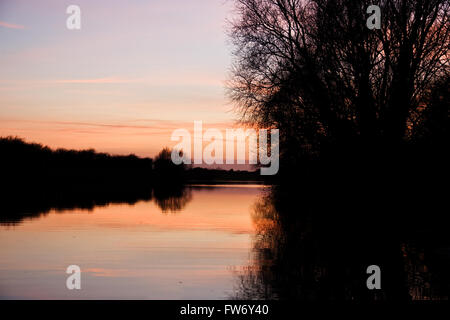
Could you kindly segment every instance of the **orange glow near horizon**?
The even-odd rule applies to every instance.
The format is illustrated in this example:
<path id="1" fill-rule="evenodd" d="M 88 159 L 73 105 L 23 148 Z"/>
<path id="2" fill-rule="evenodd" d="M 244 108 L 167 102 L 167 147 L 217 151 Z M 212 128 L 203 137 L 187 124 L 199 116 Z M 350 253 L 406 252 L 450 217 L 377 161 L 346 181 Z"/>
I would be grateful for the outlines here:
<path id="1" fill-rule="evenodd" d="M 6 0 L 1 3 L 0 18 L 0 102 L 0 136 L 17 136 L 29 142 L 41 143 L 52 148 L 89 149 L 116 154 L 134 154 L 153 158 L 163 147 L 175 145 L 170 140 L 172 131 L 178 128 L 191 129 L 194 120 L 200 120 L 209 126 L 220 129 L 234 127 L 236 116 L 225 94 L 225 83 L 230 63 L 230 49 L 227 43 L 225 25 L 231 6 L 220 1 L 198 0 L 188 2 L 177 0 L 170 2 L 159 0 L 148 2 L 133 0 L 122 2 L 80 0 L 78 4 L 82 12 L 82 29 L 77 31 L 69 30 L 65 26 L 66 5 L 49 0 L 44 0 L 38 3 L 21 0 Z"/>
<path id="2" fill-rule="evenodd" d="M 98 152 L 104 152 L 117 155 L 130 154 L 135 154 L 142 157 L 155 157 L 163 147 L 173 148 L 180 141 L 171 141 L 171 135 L 177 129 L 186 129 L 191 135 L 191 159 L 193 159 L 194 149 L 194 141 L 197 137 L 194 133 L 194 123 L 169 121 L 149 121 L 131 122 L 127 124 L 102 124 L 74 122 L 17 121 L 4 121 L 4 127 L 0 129 L 0 134 L 14 131 L 18 137 L 32 137 L 25 142 L 40 143 L 53 149 L 63 148 L 79 150 L 94 149 Z M 256 152 L 256 150 L 250 151 L 248 136 L 245 141 L 245 164 L 237 164 L 237 151 L 235 145 L 235 156 L 234 165 L 226 165 L 226 158 L 227 140 L 226 129 L 236 130 L 242 128 L 232 123 L 212 123 L 203 125 L 202 136 L 209 129 L 218 129 L 222 135 L 223 155 L 223 164 L 213 164 L 212 167 L 233 168 L 246 170 L 250 169 L 249 160 L 249 152 Z M 203 151 L 212 141 L 202 141 Z M 11 129 L 19 124 L 22 129 L 18 130 Z M 47 128 L 50 124 L 51 128 Z"/>

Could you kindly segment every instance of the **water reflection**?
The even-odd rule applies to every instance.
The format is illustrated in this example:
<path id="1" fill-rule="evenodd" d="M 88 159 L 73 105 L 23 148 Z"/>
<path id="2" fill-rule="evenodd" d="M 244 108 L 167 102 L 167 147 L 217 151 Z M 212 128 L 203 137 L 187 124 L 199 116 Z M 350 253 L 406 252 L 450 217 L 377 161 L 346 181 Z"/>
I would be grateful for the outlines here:
<path id="1" fill-rule="evenodd" d="M 242 188 L 233 185 L 218 187 L 187 187 L 174 192 L 166 190 L 145 194 L 134 203 L 111 203 L 107 205 L 94 206 L 89 210 L 81 207 L 43 212 L 39 215 L 37 206 L 29 220 L 22 210 L 20 220 L 16 214 L 14 226 L 0 225 L 0 299 L 224 299 L 232 294 L 234 279 L 233 269 L 239 269 L 248 263 L 253 228 L 248 209 L 255 200 L 261 188 Z M 82 271 L 82 291 L 70 291 L 65 288 L 66 267 L 73 264 L 79 265 Z M 98 204 L 98 198 L 91 198 L 92 203 Z"/>
<path id="2" fill-rule="evenodd" d="M 0 217 L 0 225 L 15 225 L 20 224 L 23 220 L 38 218 L 47 215 L 50 211 L 60 212 L 77 209 L 86 210 L 91 212 L 97 207 L 104 207 L 113 204 L 126 204 L 133 205 L 140 201 L 154 201 L 163 213 L 174 213 L 180 211 L 191 201 L 192 197 L 190 188 L 180 184 L 178 185 L 142 188 L 133 188 L 132 186 L 119 190 L 111 188 L 105 185 L 93 186 L 85 186 L 78 188 L 69 188 L 71 187 L 38 190 L 34 190 L 25 194 L 21 194 L 15 193 L 1 196 L 1 204 L 3 208 Z"/>
<path id="3" fill-rule="evenodd" d="M 176 188 L 163 188 L 165 187 L 155 189 L 153 193 L 155 202 L 163 213 L 175 213 L 181 211 L 192 199 L 192 194 L 191 189 L 184 186 L 180 186 Z"/>
<path id="4" fill-rule="evenodd" d="M 56 283 L 64 282 L 64 267 L 74 263 L 83 265 L 92 286 L 77 298 L 108 298 L 197 299 L 230 297 L 236 299 L 291 299 L 308 301 L 351 300 L 363 301 L 384 300 L 427 300 L 448 299 L 450 292 L 450 236 L 439 212 L 433 210 L 425 211 L 419 200 L 411 204 L 385 201 L 392 190 L 388 190 L 374 201 L 373 194 L 360 190 L 338 189 L 336 185 L 327 186 L 333 192 L 312 188 L 279 185 L 269 188 L 254 186 L 202 186 L 147 190 L 116 194 L 106 189 L 96 192 L 78 191 L 70 193 L 62 192 L 30 201 L 4 199 L 0 225 L 16 227 L 0 229 L 0 268 L 0 297 L 31 298 L 75 298 Z M 382 269 L 382 291 L 369 291 L 366 286 L 366 268 L 374 263 Z M 34 283 L 36 291 L 30 291 L 28 283 Z"/>
<path id="5" fill-rule="evenodd" d="M 362 301 L 385 300 L 393 301 L 414 300 L 433 300 L 448 299 L 450 291 L 450 235 L 437 214 L 428 211 L 426 216 L 406 206 L 395 214 L 384 206 L 389 204 L 377 198 L 378 204 L 367 200 L 371 197 L 355 193 L 361 198 L 341 200 L 342 192 L 328 193 L 326 198 L 314 196 L 314 192 L 293 187 L 286 188 L 279 186 L 261 196 L 252 207 L 252 218 L 256 232 L 254 240 L 253 262 L 241 271 L 236 273 L 236 291 L 232 298 L 239 299 L 291 299 L 307 301 L 330 301 L 353 300 Z M 373 264 L 380 266 L 382 273 L 382 290 L 368 290 L 366 286 L 367 275 L 366 268 Z M 324 191 L 319 194 L 324 197 Z"/>

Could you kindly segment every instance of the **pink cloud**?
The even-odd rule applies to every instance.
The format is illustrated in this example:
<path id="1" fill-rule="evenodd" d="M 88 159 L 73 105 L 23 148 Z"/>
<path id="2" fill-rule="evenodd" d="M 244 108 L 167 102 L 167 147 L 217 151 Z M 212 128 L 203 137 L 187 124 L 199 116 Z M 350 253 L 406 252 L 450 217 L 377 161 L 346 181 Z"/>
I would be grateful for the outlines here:
<path id="1" fill-rule="evenodd" d="M 24 29 L 25 27 L 26 26 L 15 24 L 9 23 L 2 21 L 0 21 L 0 26 L 3 27 L 13 29 Z"/>

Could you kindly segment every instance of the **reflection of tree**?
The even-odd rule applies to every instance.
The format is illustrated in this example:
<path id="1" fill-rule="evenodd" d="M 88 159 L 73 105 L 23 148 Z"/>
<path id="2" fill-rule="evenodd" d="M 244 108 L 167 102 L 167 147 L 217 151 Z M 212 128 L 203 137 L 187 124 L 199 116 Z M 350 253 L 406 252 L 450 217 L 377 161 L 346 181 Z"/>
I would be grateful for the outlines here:
<path id="1" fill-rule="evenodd" d="M 185 187 L 183 183 L 184 182 L 185 166 L 184 164 L 176 165 L 172 162 L 171 155 L 172 151 L 168 148 L 164 148 L 156 157 L 154 163 L 155 174 L 157 183 L 155 184 L 153 192 L 154 200 L 163 213 L 174 212 L 181 211 L 192 198 L 191 190 Z"/>
<path id="2" fill-rule="evenodd" d="M 325 194 L 315 197 L 311 193 L 303 194 L 298 191 L 282 189 L 275 186 L 272 192 L 261 197 L 254 205 L 252 214 L 256 232 L 254 243 L 253 263 L 237 273 L 237 288 L 234 299 L 278 299 L 317 300 L 355 300 L 360 301 L 377 300 L 446 299 L 450 292 L 450 278 L 447 274 L 450 263 L 445 247 L 450 245 L 450 239 L 444 227 L 427 229 L 430 225 L 439 223 L 426 221 L 412 223 L 407 221 L 408 215 L 399 213 L 399 218 L 378 216 L 378 221 L 371 215 L 361 214 L 361 204 L 357 199 L 343 204 L 337 204 L 332 196 L 322 198 Z M 382 291 L 368 291 L 366 285 L 366 267 L 372 264 L 380 265 L 382 272 Z M 363 228 L 354 228 L 355 213 L 360 216 L 359 221 Z M 370 213 L 370 206 L 362 210 Z"/>
<path id="3" fill-rule="evenodd" d="M 257 200 L 252 208 L 251 214 L 253 223 L 255 228 L 254 251 L 254 259 L 258 263 L 244 268 L 243 272 L 238 275 L 238 286 L 235 299 L 271 299 L 277 297 L 270 283 L 272 274 L 271 267 L 274 263 L 273 259 L 276 254 L 276 250 L 280 240 L 279 238 L 281 234 L 279 227 L 278 214 L 274 207 L 270 194 L 266 194 Z"/>
<path id="4" fill-rule="evenodd" d="M 15 225 L 20 223 L 25 219 L 32 219 L 41 217 L 47 215 L 50 211 L 61 212 L 78 209 L 91 211 L 98 207 L 103 207 L 112 204 L 124 203 L 132 205 L 140 201 L 150 201 L 152 198 L 152 191 L 151 187 L 144 187 L 140 185 L 90 184 L 80 186 L 76 185 L 60 185 L 56 186 L 43 186 L 39 185 L 31 187 L 28 185 L 18 190 L 11 188 L 6 195 L 3 192 L 0 197 L 0 203 L 3 211 L 0 215 L 0 225 Z"/>
<path id="5" fill-rule="evenodd" d="M 112 185 L 86 185 L 82 188 L 72 187 L 64 187 L 60 186 L 59 190 L 38 189 L 33 192 L 10 192 L 6 198 L 3 193 L 0 198 L 3 212 L 0 216 L 0 225 L 15 225 L 20 223 L 25 219 L 29 219 L 38 218 L 47 215 L 52 209 L 56 212 L 78 209 L 91 211 L 98 207 L 103 207 L 112 204 L 124 203 L 132 205 L 140 201 L 150 201 L 153 199 L 163 213 L 181 211 L 192 198 L 191 190 L 185 187 L 181 184 L 174 184 L 170 186 L 159 186 L 154 188 L 129 185 L 120 186 Z"/>
<path id="6" fill-rule="evenodd" d="M 153 194 L 155 202 L 162 211 L 164 213 L 172 212 L 172 213 L 180 211 L 190 202 L 192 198 L 192 194 L 190 189 L 182 185 L 173 185 L 171 186 L 160 186 L 154 189 Z"/>

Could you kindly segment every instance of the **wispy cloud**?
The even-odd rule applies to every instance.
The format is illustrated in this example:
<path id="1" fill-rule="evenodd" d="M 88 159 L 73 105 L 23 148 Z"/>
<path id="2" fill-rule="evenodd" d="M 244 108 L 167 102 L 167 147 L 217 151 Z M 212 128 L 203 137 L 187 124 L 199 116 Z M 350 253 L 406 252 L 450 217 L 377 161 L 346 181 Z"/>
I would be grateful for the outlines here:
<path id="1" fill-rule="evenodd" d="M 101 123 L 97 122 L 67 121 L 36 120 L 18 119 L 0 119 L 0 123 L 5 124 L 13 124 L 28 123 L 41 124 L 47 127 L 52 127 L 52 125 L 71 126 L 81 127 L 121 129 L 144 129 L 146 130 L 151 129 L 155 132 L 158 130 L 170 133 L 176 129 L 182 128 L 193 131 L 193 122 L 187 121 L 166 120 L 160 119 L 139 119 L 126 121 L 122 121 L 119 123 Z M 240 127 L 232 122 L 206 122 L 203 124 L 205 130 L 209 128 L 216 128 L 225 130 L 227 128 L 236 128 Z M 141 124 L 135 124 L 137 123 L 143 123 Z"/>
<path id="2" fill-rule="evenodd" d="M 28 79 L 22 80 L 0 79 L 0 90 L 10 89 L 15 86 L 19 86 L 20 90 L 27 86 L 38 86 L 61 85 L 69 85 L 78 84 L 85 85 L 108 84 L 143 84 L 148 86 L 159 87 L 187 86 L 210 87 L 218 87 L 222 88 L 224 84 L 223 80 L 216 76 L 212 75 L 204 75 L 187 74 L 181 74 L 161 75 L 157 74 L 150 77 L 133 77 L 133 78 L 122 76 L 96 77 L 90 78 L 64 79 Z"/>
<path id="3" fill-rule="evenodd" d="M 156 86 L 207 86 L 219 86 L 223 85 L 221 79 L 213 76 L 195 74 L 177 73 L 169 75 L 164 75 L 158 74 L 151 77 L 132 78 L 111 76 L 112 77 L 107 77 L 80 79 L 64 79 L 48 81 L 46 82 L 52 82 L 56 84 L 113 84 L 134 83 L 138 83 Z"/>
<path id="4" fill-rule="evenodd" d="M 3 27 L 11 29 L 25 29 L 25 26 L 16 24 L 8 23 L 9 22 L 0 21 L 0 27 Z"/>
<path id="5" fill-rule="evenodd" d="M 55 80 L 55 83 L 64 84 L 105 84 L 124 83 L 135 83 L 142 82 L 142 79 L 131 79 L 116 77 L 106 77 L 102 78 L 82 79 Z"/>
<path id="6" fill-rule="evenodd" d="M 64 85 L 80 84 L 84 85 L 109 84 L 131 84 L 144 83 L 145 80 L 136 78 L 114 77 L 102 77 L 100 78 L 89 78 L 71 79 L 67 79 L 35 80 L 18 80 L 0 79 L 0 90 L 10 90 L 19 89 L 21 90 L 25 87 L 39 87 L 43 86 Z"/>

